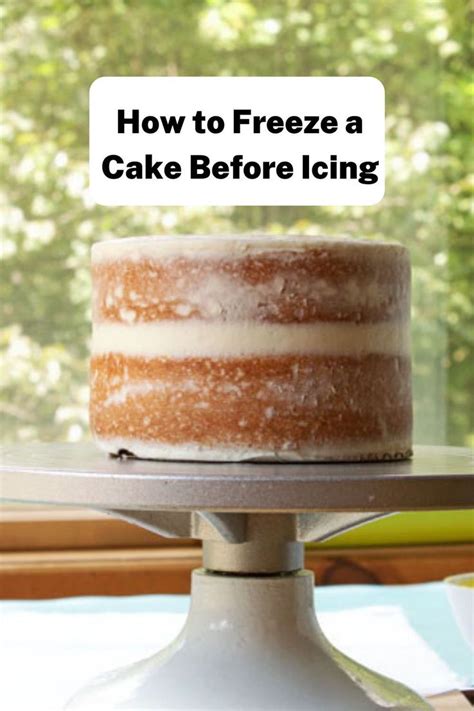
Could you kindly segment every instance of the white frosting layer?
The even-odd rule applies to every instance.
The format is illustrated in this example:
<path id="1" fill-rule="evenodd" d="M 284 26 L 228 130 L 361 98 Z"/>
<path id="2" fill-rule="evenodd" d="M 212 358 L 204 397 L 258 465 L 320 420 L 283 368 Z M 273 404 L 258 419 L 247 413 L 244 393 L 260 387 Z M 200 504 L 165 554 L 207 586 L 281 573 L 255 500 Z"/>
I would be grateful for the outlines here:
<path id="1" fill-rule="evenodd" d="M 256 235 L 252 236 L 212 235 L 177 235 L 173 236 L 153 236 L 124 238 L 95 243 L 92 248 L 92 263 L 120 260 L 125 258 L 138 261 L 142 259 L 185 257 L 200 258 L 221 258 L 225 256 L 237 258 L 262 252 L 281 251 L 303 251 L 317 247 L 343 251 L 366 249 L 372 252 L 390 250 L 401 253 L 408 252 L 403 246 L 395 242 L 372 241 L 360 239 L 289 235 Z"/>
<path id="2" fill-rule="evenodd" d="M 151 459 L 205 461 L 291 461 L 295 462 L 312 461 L 336 461 L 374 459 L 389 455 L 394 458 L 408 452 L 412 446 L 409 439 L 390 442 L 385 441 L 361 443 L 349 443 L 298 448 L 298 450 L 276 450 L 217 445 L 213 447 L 208 447 L 193 443 L 180 445 L 172 445 L 150 442 L 138 439 L 118 438 L 104 438 L 96 437 L 96 441 L 99 447 L 108 453 L 117 453 L 121 450 L 126 450 L 139 458 L 146 459 Z"/>
<path id="3" fill-rule="evenodd" d="M 371 324 L 324 322 L 296 324 L 258 322 L 224 323 L 190 319 L 181 321 L 167 321 L 131 324 L 103 323 L 93 325 L 92 354 L 119 353 L 127 356 L 144 357 L 171 357 L 175 358 L 204 357 L 272 356 L 290 354 L 309 354 L 339 356 L 354 356 L 366 354 L 408 355 L 410 351 L 409 323 L 403 322 L 386 322 Z"/>

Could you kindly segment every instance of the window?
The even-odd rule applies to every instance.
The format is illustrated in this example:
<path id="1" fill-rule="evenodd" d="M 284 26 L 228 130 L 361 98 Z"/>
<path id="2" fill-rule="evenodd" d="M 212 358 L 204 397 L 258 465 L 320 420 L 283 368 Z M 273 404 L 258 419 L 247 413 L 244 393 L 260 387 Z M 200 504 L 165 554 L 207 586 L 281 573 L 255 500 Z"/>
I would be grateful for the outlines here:
<path id="1" fill-rule="evenodd" d="M 469 4 L 452 0 L 401 0 L 381 3 L 377 0 L 330 0 L 314 3 L 280 0 L 265 3 L 188 0 L 178 10 L 177 3 L 80 2 L 63 4 L 42 0 L 17 0 L 5 8 L 4 166 L 3 182 L 6 204 L 1 250 L 3 321 L 1 332 L 4 397 L 1 408 L 4 441 L 80 441 L 88 438 L 88 351 L 90 312 L 89 250 L 93 241 L 136 234 L 242 232 L 340 234 L 401 241 L 410 248 L 413 262 L 413 339 L 416 442 L 461 445 L 474 443 L 472 420 L 474 401 L 471 324 L 474 310 L 468 292 L 474 257 L 469 242 L 469 151 L 471 142 L 468 93 L 469 71 Z M 88 87 L 98 75 L 376 75 L 386 88 L 387 183 L 385 199 L 376 207 L 358 208 L 106 208 L 93 205 L 87 191 L 88 129 Z"/>

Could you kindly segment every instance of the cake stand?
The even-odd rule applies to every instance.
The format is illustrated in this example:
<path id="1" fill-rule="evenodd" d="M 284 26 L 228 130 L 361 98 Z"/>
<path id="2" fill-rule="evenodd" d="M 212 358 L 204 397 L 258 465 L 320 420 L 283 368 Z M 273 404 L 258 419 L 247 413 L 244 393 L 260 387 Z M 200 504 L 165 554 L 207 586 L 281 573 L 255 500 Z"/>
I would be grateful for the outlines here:
<path id="1" fill-rule="evenodd" d="M 190 613 L 182 631 L 172 644 L 151 657 L 98 678 L 72 698 L 66 709 L 75 709 L 276 710 L 367 711 L 379 708 L 428 709 L 428 703 L 409 689 L 358 664 L 334 648 L 323 635 L 313 610 L 313 575 L 304 569 L 304 541 L 323 541 L 339 533 L 397 511 L 464 508 L 474 505 L 473 475 L 468 450 L 438 447 L 418 447 L 412 461 L 346 464 L 240 463 L 208 463 L 123 460 L 107 457 L 91 445 L 35 444 L 6 447 L 1 455 L 0 490 L 2 498 L 15 501 L 84 506 L 109 513 L 164 536 L 194 538 L 203 540 L 203 568 L 193 572 Z"/>

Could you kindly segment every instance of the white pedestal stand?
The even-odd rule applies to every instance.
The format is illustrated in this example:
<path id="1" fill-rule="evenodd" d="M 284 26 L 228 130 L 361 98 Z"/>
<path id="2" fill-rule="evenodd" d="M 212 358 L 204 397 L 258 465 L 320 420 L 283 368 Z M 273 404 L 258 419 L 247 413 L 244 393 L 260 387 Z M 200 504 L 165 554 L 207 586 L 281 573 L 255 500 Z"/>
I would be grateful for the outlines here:
<path id="1" fill-rule="evenodd" d="M 91 683 L 67 705 L 66 709 L 156 709 L 275 710 L 367 711 L 384 707 L 400 709 L 429 709 L 429 705 L 409 689 L 372 672 L 346 657 L 329 644 L 318 625 L 313 606 L 313 576 L 308 570 L 285 576 L 254 577 L 217 575 L 200 570 L 193 573 L 191 609 L 184 629 L 172 644 L 154 656 L 108 674 Z"/>

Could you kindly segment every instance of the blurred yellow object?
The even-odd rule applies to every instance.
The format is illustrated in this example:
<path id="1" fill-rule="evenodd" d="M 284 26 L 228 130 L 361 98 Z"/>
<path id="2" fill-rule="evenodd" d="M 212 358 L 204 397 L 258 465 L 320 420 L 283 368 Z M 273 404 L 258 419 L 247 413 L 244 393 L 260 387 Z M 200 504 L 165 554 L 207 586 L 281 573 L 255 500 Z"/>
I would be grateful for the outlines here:
<path id="1" fill-rule="evenodd" d="M 462 543 L 474 542 L 474 510 L 447 511 L 411 512 L 395 514 L 368 524 L 337 536 L 324 543 L 312 544 L 318 547 L 328 548 L 401 545 L 410 545 Z"/>

